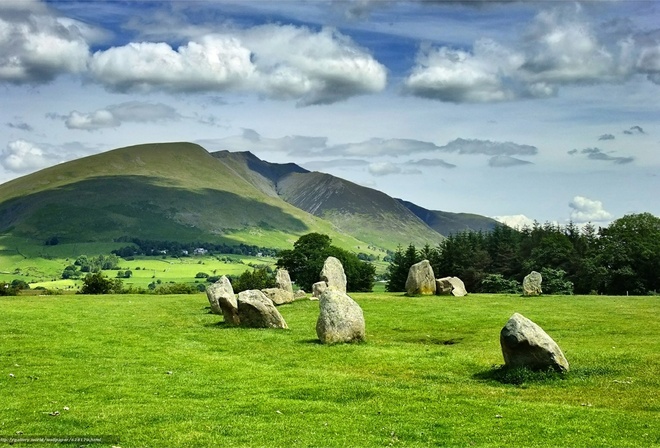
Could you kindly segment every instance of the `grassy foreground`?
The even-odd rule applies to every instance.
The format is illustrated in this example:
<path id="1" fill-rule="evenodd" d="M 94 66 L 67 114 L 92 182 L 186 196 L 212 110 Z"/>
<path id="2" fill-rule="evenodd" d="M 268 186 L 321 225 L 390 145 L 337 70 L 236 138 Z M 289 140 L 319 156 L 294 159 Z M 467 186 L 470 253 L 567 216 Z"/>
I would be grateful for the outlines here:
<path id="1" fill-rule="evenodd" d="M 501 295 L 473 295 L 466 298 L 411 298 L 383 293 L 353 295 L 363 308 L 367 324 L 367 343 L 324 347 L 316 342 L 315 325 L 319 304 L 305 300 L 279 308 L 291 330 L 255 330 L 224 327 L 221 317 L 208 314 L 206 296 L 86 296 L 4 297 L 0 299 L 0 436 L 30 436 L 115 435 L 121 448 L 147 446 L 552 446 L 660 446 L 660 327 L 657 323 L 660 302 L 654 297 L 547 297 L 532 299 Z M 498 332 L 513 312 L 519 312 L 542 326 L 561 345 L 573 370 L 565 377 L 509 384 L 498 381 L 498 367 L 502 362 Z"/>

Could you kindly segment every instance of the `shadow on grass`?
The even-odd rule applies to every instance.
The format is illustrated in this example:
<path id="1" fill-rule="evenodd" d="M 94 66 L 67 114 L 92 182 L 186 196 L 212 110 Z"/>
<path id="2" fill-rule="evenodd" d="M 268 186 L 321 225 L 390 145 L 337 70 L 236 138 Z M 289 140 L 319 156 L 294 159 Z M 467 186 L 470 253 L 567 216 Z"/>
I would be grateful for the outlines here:
<path id="1" fill-rule="evenodd" d="M 523 367 L 509 367 L 505 365 L 499 365 L 485 371 L 479 372 L 473 375 L 473 378 L 484 381 L 494 381 L 504 384 L 519 385 L 554 382 L 567 379 L 569 373 L 561 373 L 552 369 L 544 370 L 533 370 Z"/>
<path id="2" fill-rule="evenodd" d="M 205 328 L 206 327 L 208 328 L 229 329 L 234 329 L 239 328 L 238 326 L 230 324 L 224 321 L 220 321 L 220 322 L 211 323 L 207 323 L 203 324 Z"/>

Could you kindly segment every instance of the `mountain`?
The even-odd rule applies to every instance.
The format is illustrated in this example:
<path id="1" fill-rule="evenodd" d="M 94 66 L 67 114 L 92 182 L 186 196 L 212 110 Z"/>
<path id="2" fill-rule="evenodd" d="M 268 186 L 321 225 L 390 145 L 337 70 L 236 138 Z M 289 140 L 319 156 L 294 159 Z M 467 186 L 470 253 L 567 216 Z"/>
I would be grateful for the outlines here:
<path id="1" fill-rule="evenodd" d="M 444 238 L 434 225 L 430 225 L 404 202 L 392 198 L 381 192 L 326 174 L 309 171 L 295 164 L 278 164 L 266 162 L 249 153 L 218 152 L 211 154 L 200 146 L 189 143 L 163 143 L 140 145 L 117 149 L 54 166 L 0 185 L 0 236 L 18 238 L 38 244 L 55 237 L 62 243 L 111 242 L 123 237 L 157 240 L 216 242 L 230 244 L 246 243 L 267 247 L 287 248 L 304 233 L 315 232 L 329 234 L 335 244 L 348 249 L 367 251 L 367 246 L 393 250 L 398 245 L 436 243 Z M 471 221 L 460 224 L 464 215 L 441 216 L 442 212 L 436 212 L 439 222 L 457 219 L 457 225 L 469 226 Z"/>
<path id="2" fill-rule="evenodd" d="M 398 201 L 383 193 L 328 174 L 317 172 L 310 172 L 294 164 L 271 164 L 260 160 L 250 153 L 231 153 L 227 151 L 222 151 L 211 154 L 233 168 L 245 179 L 260 187 L 265 193 L 278 196 L 288 203 L 298 208 L 330 222 L 343 233 L 349 234 L 378 247 L 392 248 L 392 244 L 407 245 L 412 242 L 417 245 L 428 243 L 434 245 L 444 238 L 432 229 Z"/>
<path id="3" fill-rule="evenodd" d="M 156 240 L 205 241 L 232 244 L 246 243 L 270 247 L 288 247 L 301 235 L 314 231 L 329 234 L 337 244 L 354 248 L 365 243 L 338 232 L 328 223 L 292 206 L 279 198 L 267 195 L 212 156 L 202 147 L 188 143 L 166 143 L 141 145 L 118 149 L 61 164 L 0 185 L 0 233 L 36 241 L 44 241 L 54 236 L 63 242 L 107 242 L 122 237 L 133 237 Z"/>
<path id="4" fill-rule="evenodd" d="M 498 221 L 481 215 L 465 213 L 455 213 L 449 212 L 428 210 L 413 203 L 400 199 L 397 200 L 418 217 L 431 228 L 442 235 L 448 235 L 468 230 L 477 231 L 492 231 L 497 225 L 501 225 Z"/>

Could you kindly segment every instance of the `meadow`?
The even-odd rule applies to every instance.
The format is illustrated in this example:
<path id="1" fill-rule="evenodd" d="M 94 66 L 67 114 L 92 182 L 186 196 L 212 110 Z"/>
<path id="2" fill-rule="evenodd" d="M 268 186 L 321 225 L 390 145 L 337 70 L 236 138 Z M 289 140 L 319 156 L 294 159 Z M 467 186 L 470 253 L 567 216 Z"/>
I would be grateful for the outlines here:
<path id="1" fill-rule="evenodd" d="M 246 270 L 253 270 L 252 266 L 264 265 L 275 266 L 276 258 L 221 254 L 216 256 L 208 255 L 198 255 L 187 257 L 155 256 L 138 256 L 131 260 L 120 259 L 119 269 L 113 270 L 104 270 L 103 274 L 109 278 L 115 278 L 119 270 L 124 271 L 129 270 L 133 273 L 130 278 L 122 279 L 125 287 L 133 287 L 146 289 L 151 282 L 166 283 L 205 283 L 205 278 L 195 278 L 199 272 L 211 275 L 240 275 Z M 119 245 L 115 244 L 83 244 L 40 247 L 25 245 L 20 249 L 8 249 L 0 250 L 0 281 L 10 282 L 16 279 L 24 280 L 33 289 L 39 287 L 61 292 L 75 292 L 81 287 L 84 274 L 78 279 L 60 279 L 65 267 L 72 264 L 80 253 L 98 254 L 103 253 L 108 254 Z"/>
<path id="2" fill-rule="evenodd" d="M 657 324 L 658 297 L 549 296 L 531 299 L 510 295 L 471 295 L 465 298 L 436 297 L 412 298 L 381 292 L 352 295 L 363 308 L 367 325 L 367 341 L 359 344 L 324 346 L 317 342 L 315 327 L 319 303 L 305 300 L 279 307 L 290 330 L 243 329 L 225 326 L 221 317 L 209 314 L 205 295 L 160 296 L 128 295 L 89 296 L 77 295 L 1 297 L 0 306 L 0 436 L 32 436 L 112 435 L 119 440 L 94 446 L 146 447 L 235 446 L 520 446 L 628 446 L 660 446 L 660 328 Z M 502 376 L 499 331 L 513 312 L 519 312 L 542 326 L 561 346 L 572 367 L 567 375 L 532 374 Z"/>

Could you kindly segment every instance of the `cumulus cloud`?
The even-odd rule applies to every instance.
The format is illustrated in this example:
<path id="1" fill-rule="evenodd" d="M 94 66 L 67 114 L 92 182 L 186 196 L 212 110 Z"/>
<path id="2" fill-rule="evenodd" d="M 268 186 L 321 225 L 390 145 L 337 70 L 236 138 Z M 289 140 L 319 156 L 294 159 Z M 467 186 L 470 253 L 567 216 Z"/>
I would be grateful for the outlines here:
<path id="1" fill-rule="evenodd" d="M 634 161 L 634 157 L 618 157 L 612 156 L 604 152 L 598 148 L 586 148 L 579 152 L 587 155 L 587 159 L 603 161 L 608 161 L 612 162 L 616 164 L 626 164 L 630 163 Z"/>
<path id="2" fill-rule="evenodd" d="M 331 28 L 324 28 L 317 33 L 306 27 L 273 24 L 260 26 L 225 34 L 207 35 L 174 49 L 168 43 L 134 43 L 94 53 L 90 62 L 90 71 L 95 78 L 109 89 L 122 92 L 161 90 L 174 92 L 217 91 L 253 91 L 271 98 L 297 100 L 300 106 L 334 103 L 356 95 L 379 92 L 385 88 L 387 74 L 385 68 L 366 51 L 355 44 L 350 38 Z"/>
<path id="3" fill-rule="evenodd" d="M 567 85 L 623 82 L 636 72 L 636 66 L 645 68 L 650 77 L 660 82 L 660 51 L 647 50 L 645 58 L 635 62 L 636 47 L 634 39 L 630 37 L 601 36 L 590 22 L 584 18 L 579 6 L 557 8 L 540 12 L 520 37 L 520 44 L 517 49 L 509 48 L 492 40 L 482 39 L 476 41 L 471 49 L 453 49 L 446 46 L 437 47 L 423 46 L 417 55 L 416 64 L 404 82 L 404 91 L 416 96 L 456 103 L 471 102 L 497 102 L 528 98 L 542 98 L 556 95 L 561 86 Z"/>
<path id="4" fill-rule="evenodd" d="M 569 206 L 571 209 L 570 218 L 577 223 L 582 223 L 594 221 L 597 222 L 606 221 L 612 218 L 612 215 L 604 209 L 601 201 L 596 200 L 592 200 L 582 196 L 576 196 L 569 202 Z"/>
<path id="5" fill-rule="evenodd" d="M 1 153 L 2 157 L 0 163 L 7 170 L 16 173 L 23 173 L 43 168 L 53 164 L 57 158 L 46 152 L 34 144 L 24 140 L 17 140 L 9 143 L 5 149 Z"/>
<path id="6" fill-rule="evenodd" d="M 489 159 L 488 164 L 490 167 L 503 168 L 515 166 L 525 165 L 532 164 L 532 162 L 527 161 L 505 155 L 497 155 L 499 156 L 494 156 Z"/>
<path id="7" fill-rule="evenodd" d="M 581 16 L 580 10 L 558 8 L 540 13 L 526 34 L 526 60 L 521 68 L 528 78 L 528 82 L 546 85 L 555 85 L 602 82 L 620 82 L 632 73 L 633 63 L 632 52 L 633 42 L 629 40 L 620 40 L 609 46 L 600 39 L 592 25 Z"/>
<path id="8" fill-rule="evenodd" d="M 628 129 L 623 131 L 624 134 L 628 135 L 645 134 L 645 132 L 643 128 L 639 126 L 633 126 Z"/>
<path id="9" fill-rule="evenodd" d="M 64 73 L 80 73 L 86 70 L 89 49 L 85 34 L 86 25 L 74 20 L 55 16 L 44 6 L 35 2 L 9 2 L 0 9 L 0 82 L 19 84 L 31 84 L 49 82 Z"/>
<path id="10" fill-rule="evenodd" d="M 134 101 L 108 106 L 107 108 L 88 113 L 81 113 L 77 111 L 73 111 L 67 116 L 63 117 L 67 128 L 72 129 L 86 130 L 90 131 L 105 128 L 114 128 L 119 126 L 125 122 L 136 122 L 141 123 L 174 120 L 180 119 L 180 116 L 174 108 L 161 103 L 148 103 Z"/>
<path id="11" fill-rule="evenodd" d="M 534 225 L 534 220 L 522 214 L 514 215 L 492 216 L 495 220 L 510 227 L 519 229 L 525 227 L 530 227 Z"/>
<path id="12" fill-rule="evenodd" d="M 523 62 L 522 57 L 508 50 L 491 40 L 477 40 L 472 53 L 447 47 L 434 48 L 430 47 L 424 48 L 418 53 L 415 67 L 404 83 L 405 91 L 413 95 L 438 100 L 458 103 L 467 102 L 494 102 L 514 99 L 516 95 L 509 85 L 506 74 L 514 72 Z"/>
<path id="13" fill-rule="evenodd" d="M 616 137 L 612 134 L 603 134 L 597 139 L 600 141 L 614 140 L 615 138 Z"/>

